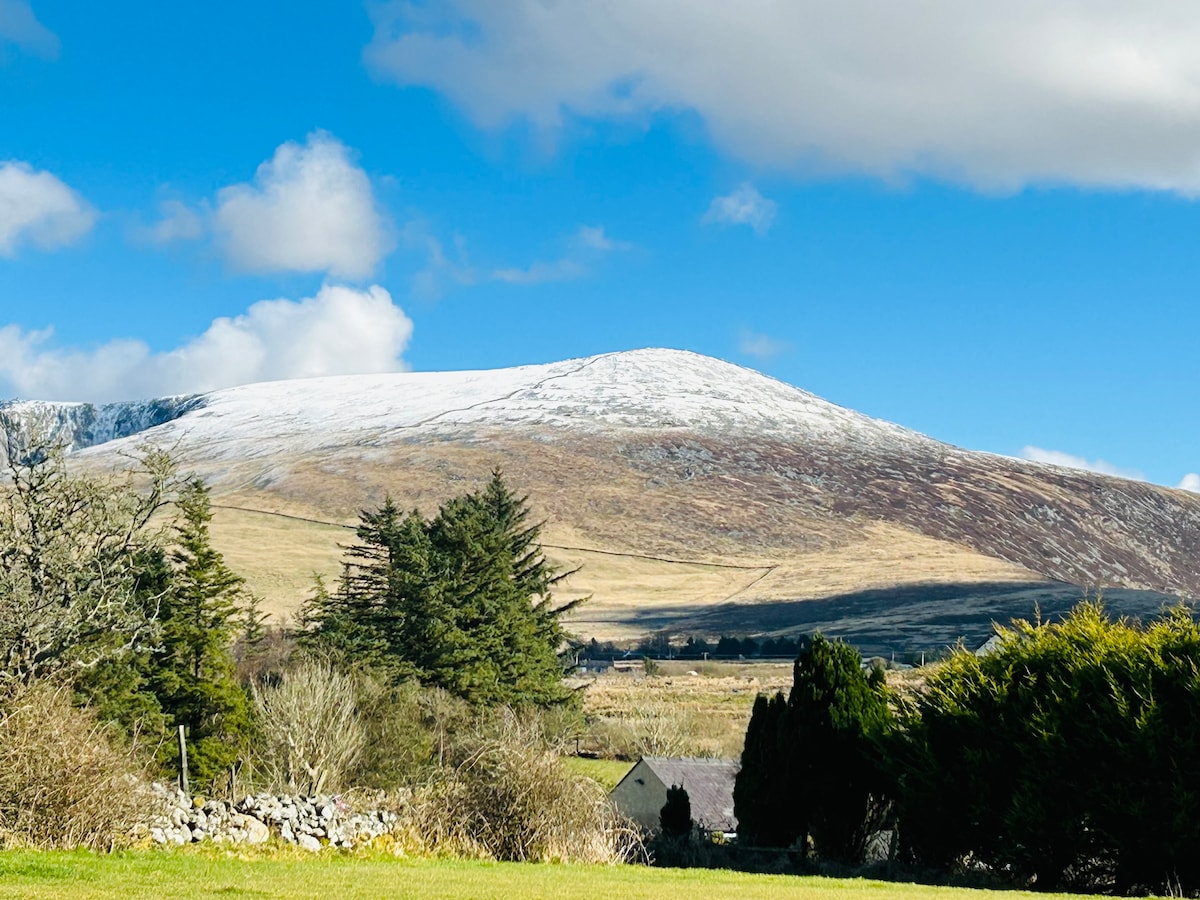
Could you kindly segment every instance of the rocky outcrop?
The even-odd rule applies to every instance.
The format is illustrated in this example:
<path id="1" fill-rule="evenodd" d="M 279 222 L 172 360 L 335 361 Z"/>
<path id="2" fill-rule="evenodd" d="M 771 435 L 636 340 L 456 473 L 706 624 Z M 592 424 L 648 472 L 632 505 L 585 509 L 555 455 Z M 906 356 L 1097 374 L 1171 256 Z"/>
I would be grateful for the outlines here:
<path id="1" fill-rule="evenodd" d="M 38 401 L 0 401 L 0 463 L 20 453 L 37 440 L 60 445 L 69 451 L 82 449 L 137 434 L 168 422 L 203 406 L 205 399 L 197 394 L 142 401 L 95 405 L 88 403 L 61 403 Z"/>

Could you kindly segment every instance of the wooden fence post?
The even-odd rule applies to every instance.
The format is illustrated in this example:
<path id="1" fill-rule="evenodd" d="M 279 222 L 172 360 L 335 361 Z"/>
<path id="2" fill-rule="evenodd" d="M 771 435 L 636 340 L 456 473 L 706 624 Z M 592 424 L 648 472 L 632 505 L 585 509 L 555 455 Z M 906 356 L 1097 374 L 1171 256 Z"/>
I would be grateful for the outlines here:
<path id="1" fill-rule="evenodd" d="M 178 740 L 180 767 L 180 778 L 179 782 L 181 791 L 186 795 L 190 796 L 188 777 L 188 768 L 187 751 L 185 737 L 185 725 L 178 725 Z"/>

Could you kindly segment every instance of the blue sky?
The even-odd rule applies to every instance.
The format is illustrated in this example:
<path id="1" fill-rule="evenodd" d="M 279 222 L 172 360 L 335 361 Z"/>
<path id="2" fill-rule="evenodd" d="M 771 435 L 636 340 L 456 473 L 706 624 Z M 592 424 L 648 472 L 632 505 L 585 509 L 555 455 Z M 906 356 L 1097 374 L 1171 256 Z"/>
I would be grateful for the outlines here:
<path id="1" fill-rule="evenodd" d="M 951 0 L 839 3 L 696 0 L 446 0 L 434 3 L 256 2 L 185 4 L 0 0 L 0 396 L 103 400 L 207 389 L 252 380 L 341 372 L 500 367 L 648 346 L 681 347 L 748 365 L 836 402 L 966 447 L 1079 464 L 1200 490 L 1197 226 L 1200 222 L 1200 9 L 1163 0 L 1128 6 L 1023 0 L 992 9 Z"/>

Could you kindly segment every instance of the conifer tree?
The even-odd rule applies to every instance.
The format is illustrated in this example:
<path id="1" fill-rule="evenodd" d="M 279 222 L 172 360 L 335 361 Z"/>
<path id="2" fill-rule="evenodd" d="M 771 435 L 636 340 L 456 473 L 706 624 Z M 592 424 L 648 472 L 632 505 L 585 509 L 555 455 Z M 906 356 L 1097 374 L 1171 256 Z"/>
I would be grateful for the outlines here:
<path id="1" fill-rule="evenodd" d="M 801 648 L 794 666 L 793 687 L 785 703 L 782 693 L 769 700 L 761 695 L 755 702 L 734 795 L 739 831 L 748 842 L 764 846 L 797 846 L 806 853 L 810 839 L 820 857 L 845 862 L 860 861 L 867 838 L 878 826 L 883 813 L 883 769 L 874 741 L 891 723 L 881 670 L 862 671 L 859 654 L 847 644 L 827 641 L 819 632 Z"/>
<path id="2" fill-rule="evenodd" d="M 234 763 L 250 730 L 249 700 L 237 680 L 231 645 L 243 613 L 247 595 L 242 578 L 227 567 L 222 556 L 212 545 L 208 527 L 212 517 L 208 489 L 200 480 L 193 480 L 182 490 L 178 503 L 180 519 L 176 526 L 175 546 L 170 555 L 170 585 L 160 604 L 161 645 L 150 657 L 149 683 L 171 723 L 185 726 L 190 768 L 197 783 L 210 780 Z M 174 749 L 168 743 L 162 753 L 173 758 Z"/>
<path id="3" fill-rule="evenodd" d="M 691 834 L 694 824 L 691 813 L 690 797 L 683 785 L 672 785 L 668 787 L 666 794 L 666 802 L 660 810 L 659 818 L 660 830 L 664 836 L 677 840 L 689 838 Z"/>
<path id="4" fill-rule="evenodd" d="M 512 494 L 497 470 L 485 488 L 447 501 L 430 521 L 414 511 L 404 516 L 390 499 L 376 512 L 363 512 L 358 532 L 359 543 L 350 548 L 337 591 L 320 594 L 305 607 L 306 644 L 388 670 L 394 679 L 414 678 L 480 704 L 504 703 L 546 705 L 566 701 L 572 695 L 561 684 L 563 669 L 557 654 L 567 638 L 559 619 L 569 606 L 554 606 L 550 590 L 563 576 L 547 563 L 539 543 L 540 525 L 529 523 L 527 500 Z"/>
<path id="5" fill-rule="evenodd" d="M 802 845 L 810 834 L 816 851 L 823 858 L 852 863 L 861 861 L 867 840 L 881 813 L 882 767 L 872 738 L 882 733 L 890 721 L 882 670 L 874 667 L 864 673 L 859 653 L 847 643 L 831 642 L 818 632 L 801 650 L 794 665 L 793 687 L 788 699 L 787 736 L 789 751 L 786 785 Z"/>
<path id="6" fill-rule="evenodd" d="M 798 831 L 790 813 L 783 787 L 786 776 L 787 749 L 784 732 L 788 700 L 779 692 L 772 697 L 761 694 L 755 700 L 734 789 L 734 811 L 738 824 L 738 833 L 743 842 L 752 846 L 785 847 L 795 841 Z"/>

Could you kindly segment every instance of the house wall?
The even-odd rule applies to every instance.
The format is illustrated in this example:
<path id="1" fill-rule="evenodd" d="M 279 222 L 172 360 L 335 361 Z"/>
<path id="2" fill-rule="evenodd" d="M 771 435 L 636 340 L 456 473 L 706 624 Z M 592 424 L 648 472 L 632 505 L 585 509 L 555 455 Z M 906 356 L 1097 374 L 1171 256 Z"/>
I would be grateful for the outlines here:
<path id="1" fill-rule="evenodd" d="M 622 814 L 631 818 L 647 830 L 658 830 L 660 813 L 666 802 L 667 788 L 643 761 L 640 761 L 610 793 L 610 797 Z"/>

